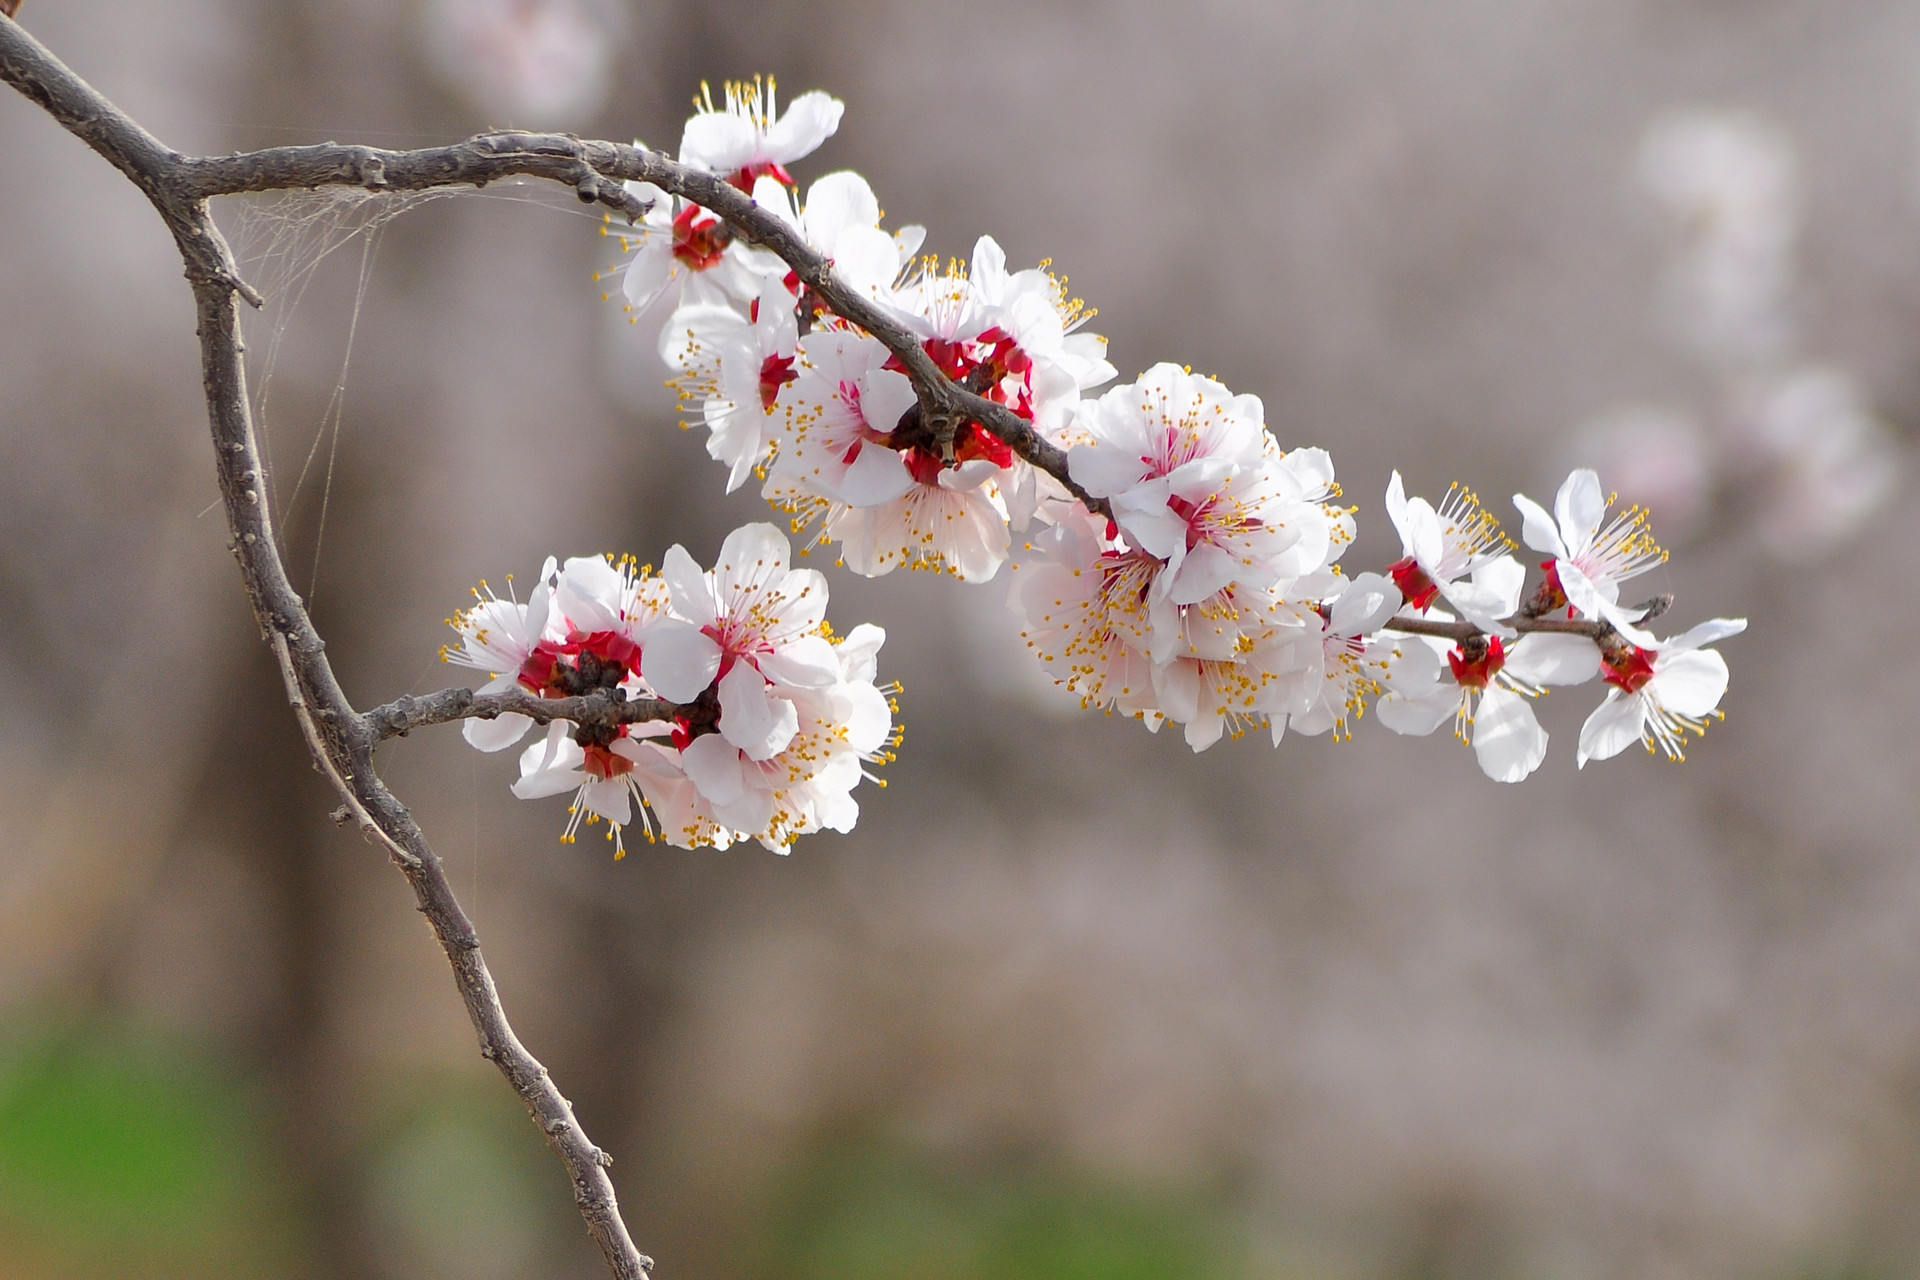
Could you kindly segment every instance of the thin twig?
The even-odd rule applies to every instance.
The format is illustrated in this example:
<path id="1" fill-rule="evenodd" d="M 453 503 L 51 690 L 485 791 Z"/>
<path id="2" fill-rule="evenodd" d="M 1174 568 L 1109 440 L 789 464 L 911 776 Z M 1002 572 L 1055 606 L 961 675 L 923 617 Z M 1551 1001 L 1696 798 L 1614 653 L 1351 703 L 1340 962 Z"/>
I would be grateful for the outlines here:
<path id="1" fill-rule="evenodd" d="M 504 714 L 519 714 L 543 725 L 559 719 L 590 727 L 607 728 L 636 723 L 672 721 L 687 709 L 656 699 L 616 699 L 607 691 L 572 697 L 542 697 L 517 688 L 497 694 L 479 694 L 463 687 L 416 697 L 409 695 L 365 712 L 361 719 L 376 741 L 407 734 L 415 729 L 466 719 L 493 719 Z"/>
<path id="2" fill-rule="evenodd" d="M 1618 634 L 1609 622 L 1599 620 L 1540 617 L 1522 613 L 1503 620 L 1504 624 L 1521 633 L 1549 633 L 1582 635 L 1605 647 L 1617 639 Z M 1446 620 L 1398 615 L 1385 624 L 1383 629 L 1409 634 L 1427 635 L 1463 643 L 1487 633 L 1473 622 Z M 1642 612 L 1641 622 L 1648 621 L 1662 614 L 1672 605 L 1673 596 L 1664 593 L 1634 607 Z"/>
<path id="3" fill-rule="evenodd" d="M 166 148 L 73 73 L 9 18 L 0 18 L 0 76 L 110 161 L 146 193 L 176 237 L 195 296 L 204 380 L 222 498 L 234 552 L 262 635 L 269 640 L 293 709 L 315 762 L 365 830 L 385 846 L 408 880 L 419 906 L 441 943 L 476 1031 L 482 1056 L 497 1064 L 573 1178 L 576 1205 L 617 1280 L 643 1280 L 653 1264 L 633 1246 L 606 1170 L 611 1161 L 587 1136 L 544 1067 L 520 1044 L 507 1019 L 474 931 L 425 835 L 373 769 L 372 749 L 380 734 L 347 701 L 325 656 L 325 646 L 288 579 L 276 542 L 244 377 L 236 296 L 258 303 L 258 296 L 240 281 L 228 246 L 210 221 L 205 192 L 190 178 L 194 163 Z M 582 191 L 599 199 L 598 185 L 582 182 Z"/>

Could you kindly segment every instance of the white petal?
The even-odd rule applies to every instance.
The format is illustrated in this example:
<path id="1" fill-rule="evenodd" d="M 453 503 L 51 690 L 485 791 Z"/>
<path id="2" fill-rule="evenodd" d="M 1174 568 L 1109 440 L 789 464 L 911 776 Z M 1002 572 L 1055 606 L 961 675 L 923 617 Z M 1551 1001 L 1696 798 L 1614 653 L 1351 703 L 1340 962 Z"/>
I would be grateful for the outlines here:
<path id="1" fill-rule="evenodd" d="M 769 680 L 794 688 L 820 689 L 830 687 L 841 680 L 841 657 L 827 640 L 819 636 L 801 636 L 780 645 L 775 652 L 757 656 L 755 660 L 761 674 Z"/>
<path id="2" fill-rule="evenodd" d="M 1596 473 L 1589 469 L 1577 469 L 1571 473 L 1556 495 L 1555 512 L 1562 537 L 1568 547 L 1568 555 L 1578 555 L 1587 549 L 1605 517 L 1606 500 Z"/>
<path id="3" fill-rule="evenodd" d="M 1640 698 L 1635 695 L 1626 695 L 1617 689 L 1609 689 L 1607 698 L 1588 718 L 1582 728 L 1577 756 L 1578 765 L 1583 768 L 1588 760 L 1610 758 L 1641 739 L 1644 714 Z"/>
<path id="4" fill-rule="evenodd" d="M 707 576 L 681 544 L 669 548 L 663 559 L 662 576 L 668 587 L 673 609 L 696 627 L 712 625 L 718 621 L 718 615 Z"/>
<path id="5" fill-rule="evenodd" d="M 700 793 L 711 804 L 717 806 L 738 799 L 744 787 L 740 755 L 737 749 L 718 734 L 708 734 L 695 739 L 680 754 L 681 766 Z"/>
<path id="6" fill-rule="evenodd" d="M 810 91 L 791 101 L 785 111 L 766 133 L 764 147 L 767 158 L 783 165 L 805 157 L 836 131 L 844 110 L 844 103 L 820 91 Z"/>
<path id="7" fill-rule="evenodd" d="M 771 696 L 765 678 L 747 662 L 738 662 L 719 682 L 718 691 L 721 713 L 719 727 L 721 736 L 756 762 L 770 759 L 790 743 L 798 728 L 797 713 L 791 700 Z"/>
<path id="8" fill-rule="evenodd" d="M 1560 559 L 1568 558 L 1569 554 L 1552 517 L 1537 503 L 1523 495 L 1515 494 L 1512 500 L 1523 516 L 1522 539 L 1528 547 Z"/>
<path id="9" fill-rule="evenodd" d="M 802 217 L 803 225 L 810 240 L 823 251 L 830 252 L 835 241 L 842 232 L 850 227 L 875 227 L 880 219 L 879 204 L 868 182 L 858 173 L 848 170 L 828 174 L 814 182 L 808 191 Z"/>
<path id="10" fill-rule="evenodd" d="M 534 723 L 528 716 L 507 712 L 490 721 L 476 718 L 467 720 L 463 726 L 462 735 L 470 745 L 484 752 L 497 752 L 517 743 Z"/>
<path id="11" fill-rule="evenodd" d="M 1506 673 L 1528 684 L 1543 685 L 1577 685 L 1599 674 L 1600 654 L 1598 646 L 1585 636 L 1542 632 L 1526 634 L 1508 651 L 1504 669 Z"/>
<path id="12" fill-rule="evenodd" d="M 1449 682 L 1411 696 L 1397 691 L 1390 691 L 1376 701 L 1375 710 L 1381 723 L 1392 732 L 1407 736 L 1426 736 L 1455 719 L 1460 708 L 1461 690 Z"/>
<path id="13" fill-rule="evenodd" d="M 624 826 L 631 821 L 630 789 L 623 780 L 589 778 L 584 787 L 581 799 L 588 810 L 613 824 Z"/>
<path id="14" fill-rule="evenodd" d="M 677 619 L 660 619 L 647 629 L 642 638 L 641 675 L 659 696 L 673 703 L 684 704 L 694 701 L 712 682 L 719 669 L 722 653 L 720 645 L 692 625 Z"/>
<path id="15" fill-rule="evenodd" d="M 838 499 L 853 507 L 872 507 L 891 502 L 909 491 L 916 481 L 898 451 L 870 442 L 863 442 L 858 454 L 836 487 Z"/>
<path id="16" fill-rule="evenodd" d="M 1242 567 L 1236 558 L 1222 548 L 1204 543 L 1190 550 L 1177 569 L 1166 578 L 1168 598 L 1174 605 L 1192 605 L 1204 600 L 1237 579 Z"/>
<path id="17" fill-rule="evenodd" d="M 1717 651 L 1695 649 L 1656 658 L 1654 676 L 1642 690 L 1655 698 L 1662 707 L 1684 716 L 1697 717 L 1706 715 L 1716 708 L 1727 687 L 1729 674 L 1725 660 Z"/>
<path id="18" fill-rule="evenodd" d="M 1660 646 L 1663 651 L 1670 652 L 1699 648 L 1725 638 L 1742 633 L 1747 627 L 1747 619 L 1733 619 L 1717 618 L 1711 619 L 1669 639 Z"/>
<path id="19" fill-rule="evenodd" d="M 1489 778 L 1506 783 L 1518 783 L 1536 769 L 1545 758 L 1549 736 L 1539 725 L 1527 700 L 1515 692 L 1490 686 L 1481 697 L 1473 718 L 1473 745 L 1482 770 Z"/>
<path id="20" fill-rule="evenodd" d="M 1397 470 L 1392 473 L 1385 497 L 1385 505 L 1391 521 L 1402 539 L 1403 551 L 1407 554 L 1412 554 L 1412 542 L 1407 525 L 1407 505 L 1402 478 Z"/>

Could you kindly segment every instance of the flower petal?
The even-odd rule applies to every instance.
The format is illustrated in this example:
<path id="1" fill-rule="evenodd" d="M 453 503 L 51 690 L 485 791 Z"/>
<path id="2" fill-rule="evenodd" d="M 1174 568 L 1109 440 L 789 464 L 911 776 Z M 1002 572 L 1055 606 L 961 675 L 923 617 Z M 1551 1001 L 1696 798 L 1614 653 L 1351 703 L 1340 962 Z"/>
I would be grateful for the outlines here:
<path id="1" fill-rule="evenodd" d="M 771 696 L 766 679 L 747 662 L 739 662 L 719 681 L 718 692 L 721 713 L 719 727 L 721 736 L 753 760 L 762 761 L 772 758 L 791 742 L 798 728 L 797 712 L 791 700 Z"/>
<path id="2" fill-rule="evenodd" d="M 1497 782 L 1518 783 L 1539 767 L 1547 752 L 1548 734 L 1540 727 L 1527 699 L 1517 693 L 1497 687 L 1488 687 L 1481 697 L 1473 718 L 1473 745 L 1483 773 Z"/>
<path id="3" fill-rule="evenodd" d="M 718 644 L 691 624 L 677 619 L 659 619 L 642 634 L 641 675 L 660 697 L 678 704 L 691 703 L 711 684 L 719 669 L 722 653 Z"/>
<path id="4" fill-rule="evenodd" d="M 1599 674 L 1600 654 L 1598 646 L 1585 636 L 1559 633 L 1532 633 L 1524 636 L 1508 651 L 1503 670 L 1518 680 L 1535 685 L 1578 685 Z"/>
<path id="5" fill-rule="evenodd" d="M 1610 758 L 1641 739 L 1644 720 L 1644 708 L 1639 695 L 1627 695 L 1616 689 L 1609 689 L 1607 698 L 1588 718 L 1582 728 L 1576 762 L 1581 769 L 1588 760 Z"/>
<path id="6" fill-rule="evenodd" d="M 1550 514 L 1537 503 L 1521 494 L 1514 494 L 1513 503 L 1523 516 L 1522 539 L 1528 547 L 1560 559 L 1569 558 L 1569 553 Z"/>
<path id="7" fill-rule="evenodd" d="M 462 735 L 469 744 L 484 752 L 497 752 L 517 743 L 534 723 L 529 717 L 513 713 L 505 713 L 493 720 L 469 719 L 463 724 Z"/>

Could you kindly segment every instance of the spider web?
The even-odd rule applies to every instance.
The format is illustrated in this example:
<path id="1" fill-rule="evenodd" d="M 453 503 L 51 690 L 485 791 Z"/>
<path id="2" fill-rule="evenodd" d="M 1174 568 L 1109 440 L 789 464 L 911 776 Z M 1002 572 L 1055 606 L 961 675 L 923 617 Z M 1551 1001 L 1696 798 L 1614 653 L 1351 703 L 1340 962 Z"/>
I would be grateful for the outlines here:
<path id="1" fill-rule="evenodd" d="M 384 229 L 402 215 L 435 201 L 458 197 L 503 200 L 535 205 L 598 223 L 600 214 L 582 209 L 568 192 L 532 181 L 502 184 L 484 191 L 468 187 L 378 193 L 347 187 L 277 192 L 233 202 L 223 210 L 241 274 L 265 297 L 265 306 L 246 321 L 254 416 L 269 496 L 280 516 L 281 537 L 292 524 L 298 502 L 318 473 L 318 505 L 306 598 L 310 606 L 317 587 L 332 489 L 341 449 L 354 347 Z M 317 420 L 302 421 L 297 413 L 283 416 L 275 398 L 277 372 L 292 323 L 325 266 L 335 261 L 353 273 L 353 290 L 331 387 Z M 281 494 L 273 445 L 284 436 L 298 447 L 299 464 L 290 490 Z"/>

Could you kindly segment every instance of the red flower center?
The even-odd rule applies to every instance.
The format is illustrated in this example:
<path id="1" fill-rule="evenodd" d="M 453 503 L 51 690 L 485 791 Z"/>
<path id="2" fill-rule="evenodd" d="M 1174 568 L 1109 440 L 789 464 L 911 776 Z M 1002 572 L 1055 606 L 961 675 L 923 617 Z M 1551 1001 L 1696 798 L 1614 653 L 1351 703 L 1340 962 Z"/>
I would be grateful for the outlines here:
<path id="1" fill-rule="evenodd" d="M 604 780 L 608 780 L 631 772 L 634 766 L 632 761 L 604 746 L 590 744 L 583 747 L 584 757 L 583 770 L 590 776 Z"/>

